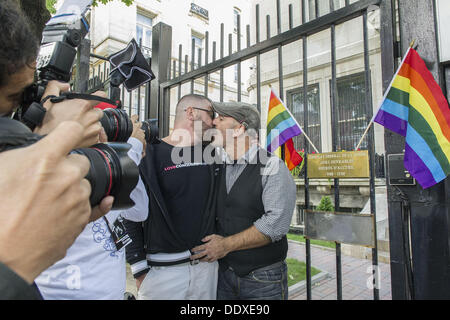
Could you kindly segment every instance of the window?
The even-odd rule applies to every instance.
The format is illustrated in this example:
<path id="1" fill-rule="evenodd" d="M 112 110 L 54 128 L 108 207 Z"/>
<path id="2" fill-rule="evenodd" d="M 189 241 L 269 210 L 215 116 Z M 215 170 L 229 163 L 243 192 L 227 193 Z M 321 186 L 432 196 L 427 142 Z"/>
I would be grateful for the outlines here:
<path id="1" fill-rule="evenodd" d="M 304 225 L 305 223 L 305 206 L 303 205 L 297 205 L 297 207 L 296 214 L 297 212 L 296 219 L 296 224 L 299 225 Z"/>
<path id="2" fill-rule="evenodd" d="M 338 97 L 337 114 L 337 118 L 338 126 L 337 130 L 338 138 L 338 150 L 354 150 L 362 136 L 367 124 L 365 105 L 366 92 L 365 85 L 365 77 L 363 73 L 337 78 L 337 93 Z M 367 149 L 367 138 L 365 138 L 360 147 L 362 149 Z"/>
<path id="3" fill-rule="evenodd" d="M 198 53 L 198 49 L 203 49 L 203 37 L 202 37 L 198 35 L 192 34 L 192 39 L 194 40 L 194 44 L 195 52 Z"/>
<path id="4" fill-rule="evenodd" d="M 318 149 L 321 150 L 321 138 L 320 105 L 319 84 L 309 85 L 307 89 L 308 109 L 308 128 L 305 130 L 311 140 Z M 305 113 L 303 101 L 303 87 L 288 91 L 287 96 L 288 106 L 292 113 L 302 128 L 304 124 L 304 117 Z M 301 135 L 293 138 L 294 146 L 297 151 L 305 148 L 303 135 Z M 314 150 L 310 145 L 309 150 Z"/>
<path id="5" fill-rule="evenodd" d="M 143 49 L 150 49 L 152 46 L 152 18 L 138 12 L 137 14 L 136 33 L 136 39 L 137 43 L 143 47 Z"/>
<path id="6" fill-rule="evenodd" d="M 196 32 L 192 31 L 192 35 L 191 39 L 193 40 L 194 44 L 195 55 L 195 59 L 194 64 L 196 68 L 198 67 L 198 63 L 199 51 L 200 48 L 203 52 L 203 42 L 204 36 Z M 191 56 L 192 58 L 192 55 Z"/>

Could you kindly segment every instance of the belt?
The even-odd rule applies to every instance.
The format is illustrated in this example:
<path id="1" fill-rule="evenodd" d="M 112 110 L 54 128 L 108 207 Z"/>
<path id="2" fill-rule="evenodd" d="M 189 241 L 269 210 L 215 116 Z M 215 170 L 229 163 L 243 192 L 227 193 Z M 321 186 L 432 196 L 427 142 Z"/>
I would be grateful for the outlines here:
<path id="1" fill-rule="evenodd" d="M 199 261 L 198 259 L 194 260 L 189 259 L 191 258 L 187 258 L 185 259 L 174 261 L 166 261 L 162 262 L 158 261 L 147 260 L 149 266 L 153 267 L 162 266 L 173 266 L 177 265 L 177 266 L 185 264 L 195 265 L 199 263 Z"/>
<path id="2" fill-rule="evenodd" d="M 147 254 L 147 261 L 149 266 L 169 266 L 180 265 L 190 263 L 188 264 L 194 265 L 198 263 L 198 260 L 191 260 L 190 258 L 192 254 L 189 250 L 183 252 L 173 253 L 163 253 L 151 254 Z"/>
<path id="3" fill-rule="evenodd" d="M 280 267 L 286 262 L 283 260 L 267 266 L 252 270 L 250 273 L 253 272 L 257 272 L 262 271 L 271 270 L 275 268 Z M 231 266 L 227 265 L 226 268 L 234 272 L 234 270 Z"/>

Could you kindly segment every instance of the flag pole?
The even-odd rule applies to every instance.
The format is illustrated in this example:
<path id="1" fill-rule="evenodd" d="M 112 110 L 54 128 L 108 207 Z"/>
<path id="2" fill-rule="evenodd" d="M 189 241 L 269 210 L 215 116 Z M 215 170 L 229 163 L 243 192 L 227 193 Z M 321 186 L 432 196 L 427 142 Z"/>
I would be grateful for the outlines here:
<path id="1" fill-rule="evenodd" d="M 410 45 L 398 68 L 385 92 L 385 93 L 376 111 L 373 115 L 359 142 L 355 149 L 356 150 L 358 150 L 364 138 L 368 132 L 373 123 L 376 116 L 383 103 L 386 98 L 390 88 L 391 88 L 394 81 L 400 70 L 410 51 L 414 45 L 415 41 L 415 38 L 410 44 Z"/>
<path id="2" fill-rule="evenodd" d="M 291 117 L 295 122 L 301 130 L 303 134 L 306 138 L 307 140 L 312 146 L 317 153 L 320 153 L 307 135 L 300 125 L 296 119 L 292 114 L 288 108 L 284 105 L 284 103 L 277 95 L 272 89 L 272 87 L 270 83 L 269 85 L 271 91 L 276 97 L 283 105 L 288 113 L 289 113 Z"/>

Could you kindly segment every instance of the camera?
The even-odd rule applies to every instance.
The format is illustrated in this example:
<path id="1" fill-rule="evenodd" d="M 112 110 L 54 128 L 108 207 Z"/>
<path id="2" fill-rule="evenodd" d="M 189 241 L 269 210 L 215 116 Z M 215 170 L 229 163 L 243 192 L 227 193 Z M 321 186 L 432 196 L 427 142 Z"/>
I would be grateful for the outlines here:
<path id="1" fill-rule="evenodd" d="M 41 44 L 37 60 L 36 66 L 38 81 L 26 89 L 23 96 L 22 108 L 26 108 L 34 102 L 40 102 L 48 82 L 52 80 L 57 80 L 65 82 L 69 82 L 72 74 L 72 66 L 77 52 L 77 48 L 89 31 L 89 25 L 85 16 L 89 6 L 87 4 L 79 14 L 63 14 L 55 16 L 48 22 L 43 31 Z M 70 2 L 63 4 L 69 6 Z"/>
<path id="2" fill-rule="evenodd" d="M 141 129 L 144 131 L 145 135 L 145 139 L 148 144 L 160 143 L 159 136 L 158 119 L 147 119 L 142 122 L 142 124 Z"/>
<path id="3" fill-rule="evenodd" d="M 90 199 L 91 206 L 96 206 L 105 196 L 110 195 L 114 196 L 114 201 L 112 209 L 126 209 L 134 206 L 134 201 L 128 196 L 138 183 L 139 170 L 136 164 L 128 157 L 127 153 L 131 146 L 125 143 L 108 143 L 104 144 L 97 144 L 89 148 L 74 149 L 71 153 L 84 155 L 89 159 L 91 166 L 86 178 L 90 183 L 92 189 Z M 28 146 L 40 140 L 42 137 L 36 134 L 32 133 L 30 129 L 20 122 L 7 118 L 0 118 L 0 152 Z"/>
<path id="4" fill-rule="evenodd" d="M 99 104 L 98 107 L 103 109 L 104 115 L 100 121 L 104 129 L 108 139 L 108 141 L 119 142 L 127 142 L 133 131 L 133 124 L 124 109 L 115 108 L 109 104 Z M 158 119 L 148 119 L 141 122 L 141 128 L 144 132 L 146 142 L 150 144 L 159 142 L 159 138 Z"/>
<path id="5" fill-rule="evenodd" d="M 120 142 L 126 142 L 131 135 L 133 130 L 133 125 L 130 119 L 125 111 L 122 109 L 107 108 L 109 109 L 104 109 L 104 115 L 100 121 L 105 131 L 109 141 Z"/>
<path id="6" fill-rule="evenodd" d="M 118 142 L 126 142 L 132 134 L 133 129 L 133 125 L 125 110 L 120 109 L 108 108 L 103 110 L 104 115 L 100 121 L 105 131 L 109 141 Z M 158 120 L 156 119 L 148 119 L 141 122 L 141 129 L 143 130 L 145 135 L 145 139 L 148 144 L 158 143 L 159 139 Z"/>

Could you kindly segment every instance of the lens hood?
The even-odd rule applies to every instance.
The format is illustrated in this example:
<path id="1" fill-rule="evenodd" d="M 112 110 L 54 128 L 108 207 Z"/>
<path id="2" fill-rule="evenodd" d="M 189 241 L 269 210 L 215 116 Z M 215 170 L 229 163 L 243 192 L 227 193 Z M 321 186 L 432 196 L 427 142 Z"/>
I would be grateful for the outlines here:
<path id="1" fill-rule="evenodd" d="M 114 198 L 112 209 L 127 209 L 135 205 L 134 201 L 130 198 L 130 194 L 137 184 L 139 176 L 139 169 L 132 159 L 129 158 L 127 154 L 131 147 L 129 143 L 113 143 L 97 144 L 89 148 L 77 149 L 72 152 L 84 155 L 90 160 L 91 167 L 86 178 L 90 183 L 92 188 L 90 202 L 92 206 L 96 206 L 105 196 L 112 195 Z"/>
<path id="2" fill-rule="evenodd" d="M 104 114 L 100 121 L 108 137 L 108 141 L 117 142 L 126 142 L 131 135 L 133 130 L 133 125 L 130 119 L 125 111 L 121 109 L 108 108 L 104 110 Z"/>

